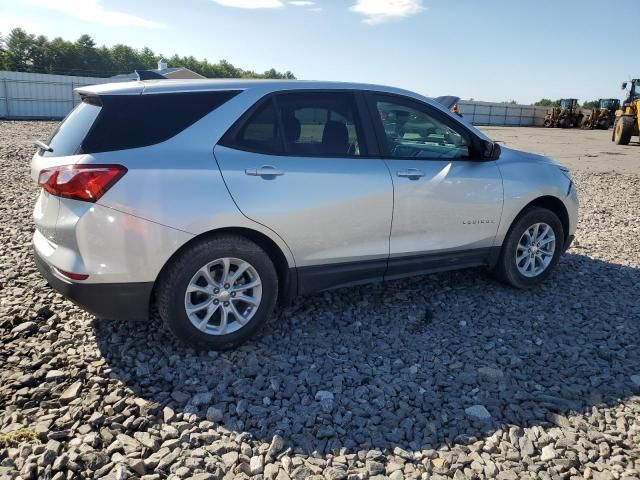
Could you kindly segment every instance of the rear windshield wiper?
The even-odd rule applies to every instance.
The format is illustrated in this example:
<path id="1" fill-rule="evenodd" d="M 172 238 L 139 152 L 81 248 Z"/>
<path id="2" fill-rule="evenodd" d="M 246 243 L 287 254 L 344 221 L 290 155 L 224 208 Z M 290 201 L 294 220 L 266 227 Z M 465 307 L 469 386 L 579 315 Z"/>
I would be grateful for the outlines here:
<path id="1" fill-rule="evenodd" d="M 36 146 L 44 151 L 51 152 L 53 152 L 53 148 L 51 147 L 47 144 L 39 140 L 34 140 L 33 143 L 34 146 Z"/>

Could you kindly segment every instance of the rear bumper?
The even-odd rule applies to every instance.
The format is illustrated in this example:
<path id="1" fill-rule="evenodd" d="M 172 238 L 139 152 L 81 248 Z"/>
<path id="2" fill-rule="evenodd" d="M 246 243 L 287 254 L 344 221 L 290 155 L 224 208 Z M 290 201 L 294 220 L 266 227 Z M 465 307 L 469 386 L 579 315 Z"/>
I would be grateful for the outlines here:
<path id="1" fill-rule="evenodd" d="M 37 268 L 50 285 L 65 297 L 85 310 L 99 318 L 126 320 L 148 319 L 153 282 L 143 283 L 113 283 L 97 284 L 77 283 L 62 279 L 54 272 L 52 267 L 34 250 L 34 257 Z"/>

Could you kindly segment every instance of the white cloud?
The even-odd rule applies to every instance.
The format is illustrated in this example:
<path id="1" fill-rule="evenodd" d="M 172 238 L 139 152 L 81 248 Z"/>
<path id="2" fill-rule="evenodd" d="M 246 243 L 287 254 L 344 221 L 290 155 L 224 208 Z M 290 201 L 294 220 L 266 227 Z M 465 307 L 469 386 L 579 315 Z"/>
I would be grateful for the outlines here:
<path id="1" fill-rule="evenodd" d="M 94 23 L 98 23 L 109 26 L 135 26 L 147 28 L 164 28 L 162 24 L 127 13 L 109 10 L 102 6 L 99 0 L 23 0 L 28 4 L 39 7 L 50 9 L 81 20 Z"/>
<path id="2" fill-rule="evenodd" d="M 356 0 L 356 4 L 350 8 L 352 11 L 364 16 L 364 22 L 370 24 L 376 24 L 395 19 L 403 18 L 412 15 L 418 14 L 424 10 L 423 0 Z"/>
<path id="3" fill-rule="evenodd" d="M 233 7 L 247 9 L 258 9 L 279 8 L 284 6 L 283 0 L 211 0 L 216 3 L 228 7 Z"/>
<path id="4" fill-rule="evenodd" d="M 312 6 L 316 3 L 314 1 L 308 0 L 291 0 L 288 2 L 290 5 L 299 6 Z"/>
<path id="5" fill-rule="evenodd" d="M 5 37 L 15 28 L 23 28 L 27 33 L 34 34 L 40 34 L 44 32 L 43 24 L 40 22 L 32 19 L 8 15 L 3 14 L 0 18 L 0 34 Z"/>

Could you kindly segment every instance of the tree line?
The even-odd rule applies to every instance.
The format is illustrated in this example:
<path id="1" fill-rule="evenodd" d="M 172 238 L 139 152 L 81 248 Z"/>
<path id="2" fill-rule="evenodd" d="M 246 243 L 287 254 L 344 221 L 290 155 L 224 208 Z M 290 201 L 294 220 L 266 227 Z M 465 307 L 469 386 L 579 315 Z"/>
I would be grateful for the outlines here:
<path id="1" fill-rule="evenodd" d="M 90 35 L 84 34 L 72 43 L 59 37 L 49 40 L 46 36 L 30 34 L 20 28 L 15 28 L 6 37 L 0 36 L 0 70 L 69 75 L 77 76 L 109 77 L 119 74 L 130 73 L 136 70 L 155 69 L 159 60 L 162 56 L 147 47 L 136 49 L 120 43 L 111 47 L 97 45 Z M 287 71 L 283 73 L 272 68 L 262 73 L 241 69 L 224 60 L 214 63 L 204 60 L 199 60 L 192 56 L 180 56 L 176 54 L 166 58 L 170 67 L 185 67 L 208 78 L 250 78 L 295 79 L 294 73 Z"/>
<path id="2" fill-rule="evenodd" d="M 560 107 L 560 99 L 554 100 L 544 98 L 532 104 L 535 106 L 550 107 Z M 599 108 L 599 100 L 593 100 L 591 101 L 586 101 L 582 103 L 582 108 L 589 109 Z"/>

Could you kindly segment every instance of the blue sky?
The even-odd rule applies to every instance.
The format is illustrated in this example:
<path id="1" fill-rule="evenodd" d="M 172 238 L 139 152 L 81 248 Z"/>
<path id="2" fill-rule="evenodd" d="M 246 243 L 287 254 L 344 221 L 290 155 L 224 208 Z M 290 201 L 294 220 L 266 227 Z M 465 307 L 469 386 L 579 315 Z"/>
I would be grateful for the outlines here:
<path id="1" fill-rule="evenodd" d="M 177 53 L 215 61 L 225 59 L 242 68 L 263 71 L 271 67 L 292 71 L 302 79 L 358 81 L 398 86 L 429 95 L 449 94 L 489 101 L 516 100 L 524 104 L 542 98 L 576 97 L 582 101 L 602 97 L 623 97 L 618 85 L 630 77 L 640 77 L 640 65 L 636 59 L 639 36 L 631 24 L 624 24 L 624 18 L 636 18 L 640 12 L 640 0 L 616 0 L 615 7 L 607 0 L 215 0 L 137 0 L 0 0 L 0 33 L 19 25 L 31 32 L 73 40 L 87 32 L 100 44 L 124 43 L 136 47 L 147 46 L 166 55 Z"/>

